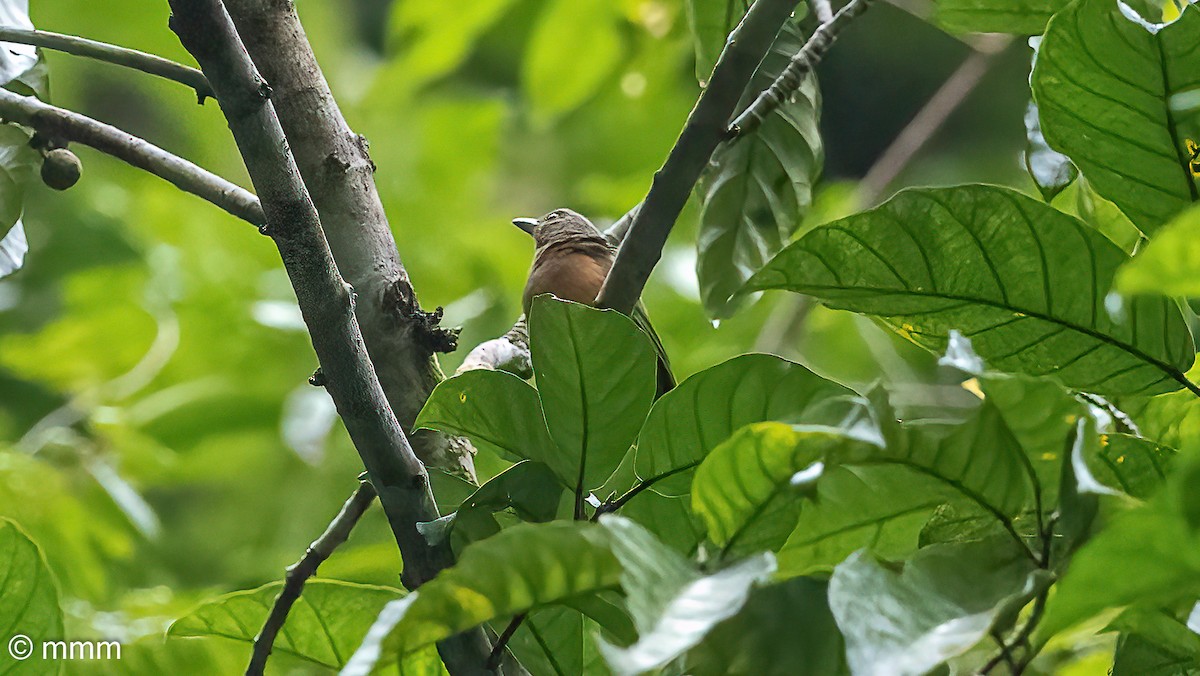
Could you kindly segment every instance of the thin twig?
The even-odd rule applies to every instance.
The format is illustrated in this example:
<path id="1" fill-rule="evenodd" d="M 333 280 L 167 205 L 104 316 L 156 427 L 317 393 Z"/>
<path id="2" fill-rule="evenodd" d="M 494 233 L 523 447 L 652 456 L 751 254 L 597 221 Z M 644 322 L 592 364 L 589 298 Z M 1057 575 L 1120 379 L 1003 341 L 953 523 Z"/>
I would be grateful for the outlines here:
<path id="1" fill-rule="evenodd" d="M 246 670 L 247 676 L 262 675 L 277 635 L 282 628 L 293 605 L 299 599 L 306 581 L 316 573 L 318 568 L 342 544 L 347 540 L 353 528 L 375 499 L 377 494 L 373 486 L 367 482 L 362 482 L 344 504 L 322 535 L 312 542 L 301 559 L 287 569 L 283 586 L 262 628 L 254 641 L 251 660 Z"/>
<path id="2" fill-rule="evenodd" d="M 859 185 L 859 199 L 862 204 L 872 206 L 880 199 L 884 191 L 975 89 L 994 62 L 994 56 L 1010 42 L 1009 36 L 990 36 L 978 43 L 976 47 L 902 130 L 869 170 Z"/>
<path id="3" fill-rule="evenodd" d="M 30 30 L 0 25 L 0 42 L 26 44 L 71 54 L 129 68 L 177 82 L 192 88 L 196 93 L 199 104 L 213 96 L 211 87 L 201 71 L 152 54 L 80 37 L 38 30 Z"/>
<path id="4" fill-rule="evenodd" d="M 532 375 L 532 368 L 526 319 L 523 314 L 517 322 L 505 335 L 485 342 L 473 348 L 456 370 L 456 375 L 467 371 L 480 369 L 508 371 L 524 378 Z"/>
<path id="5" fill-rule="evenodd" d="M 505 650 L 512 637 L 519 628 L 528 617 L 528 611 L 515 615 L 510 622 L 499 636 L 494 645 L 486 665 L 489 670 L 496 670 L 501 664 Z"/>
<path id="6" fill-rule="evenodd" d="M 637 302 L 652 270 L 660 259 L 669 233 L 713 153 L 721 143 L 729 138 L 728 123 L 746 87 L 785 21 L 789 18 L 795 6 L 792 0 L 756 0 L 731 35 L 718 61 L 708 85 L 699 98 L 675 144 L 662 167 L 655 175 L 651 188 L 636 214 L 597 299 L 597 305 L 629 314 Z"/>
<path id="7" fill-rule="evenodd" d="M 840 33 L 852 20 L 866 11 L 872 0 L 850 0 L 832 19 L 820 25 L 798 53 L 793 56 L 790 63 L 768 88 L 762 92 L 734 121 L 730 126 L 731 135 L 736 136 L 748 135 L 758 128 L 768 115 L 794 95 L 805 77 L 819 62 Z"/>
<path id="8" fill-rule="evenodd" d="M 83 115 L 47 104 L 31 96 L 24 96 L 0 88 L 0 118 L 29 127 L 53 139 L 76 142 L 88 146 L 162 178 L 184 191 L 197 196 L 254 225 L 260 226 L 266 222 L 259 201 L 252 193 L 190 162 L 126 132 Z"/>
<path id="9" fill-rule="evenodd" d="M 425 468 L 417 458 L 386 399 L 364 344 L 355 314 L 353 289 L 342 279 L 321 228 L 320 220 L 269 99 L 270 91 L 246 51 L 221 0 L 169 0 L 172 11 L 171 27 L 200 65 L 212 86 L 267 215 L 267 231 L 276 245 L 288 273 L 326 381 L 326 387 L 376 489 L 404 561 L 402 581 L 408 589 L 416 589 L 455 561 L 448 541 L 430 543 L 419 531 L 416 524 L 435 520 L 439 516 Z M 492 648 L 480 627 L 439 642 L 439 653 L 451 674 L 478 674 Z"/>

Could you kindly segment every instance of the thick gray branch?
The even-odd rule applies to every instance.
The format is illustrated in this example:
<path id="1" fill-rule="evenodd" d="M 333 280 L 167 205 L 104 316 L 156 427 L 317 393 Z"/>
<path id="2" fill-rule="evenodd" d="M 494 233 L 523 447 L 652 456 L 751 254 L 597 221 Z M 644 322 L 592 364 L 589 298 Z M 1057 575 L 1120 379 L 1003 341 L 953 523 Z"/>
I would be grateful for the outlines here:
<path id="1" fill-rule="evenodd" d="M 142 139 L 116 128 L 79 114 L 44 103 L 33 97 L 24 96 L 0 88 L 0 118 L 23 125 L 59 142 L 76 142 L 93 148 L 160 177 L 184 191 L 202 198 L 232 214 L 255 225 L 262 225 L 265 220 L 259 201 L 252 193 Z"/>
<path id="2" fill-rule="evenodd" d="M 211 88 L 201 71 L 152 54 L 79 37 L 37 30 L 30 30 L 4 26 L 0 26 L 0 42 L 26 44 L 89 58 L 137 70 L 183 84 L 195 90 L 199 103 L 213 96 Z"/>
<path id="3" fill-rule="evenodd" d="M 224 0 L 249 53 L 272 88 L 272 100 L 287 138 L 292 140 L 294 157 L 319 213 L 328 243 L 341 272 L 359 295 L 357 314 L 367 347 L 390 405 L 404 428 L 408 431 L 432 389 L 444 378 L 434 354 L 456 348 L 456 333 L 439 328 L 440 312 L 424 313 L 400 258 L 376 188 L 366 141 L 349 128 L 326 82 L 292 4 L 275 0 Z M 463 440 L 423 430 L 411 437 L 415 452 L 424 462 L 474 480 L 473 449 Z"/>
<path id="4" fill-rule="evenodd" d="M 523 314 L 515 325 L 505 335 L 481 343 L 470 352 L 455 372 L 459 374 L 467 371 L 481 369 L 506 371 L 524 378 L 532 377 L 532 368 L 526 319 Z"/>
<path id="5" fill-rule="evenodd" d="M 700 97 L 662 168 L 656 173 L 650 190 L 634 218 L 596 303 L 628 314 L 637 302 L 652 270 L 661 257 L 663 247 L 672 228 L 709 159 L 720 144 L 729 138 L 728 124 L 746 87 L 783 24 L 790 16 L 796 4 L 794 0 L 756 0 L 731 36 L 717 64 L 707 87 Z"/>
<path id="6" fill-rule="evenodd" d="M 439 517 L 424 466 L 416 457 L 386 399 L 367 352 L 354 312 L 354 294 L 340 275 L 322 231 L 321 223 L 269 98 L 270 89 L 257 72 L 220 0 L 170 0 L 173 29 L 207 75 L 261 200 L 267 219 L 267 231 L 277 246 L 295 292 L 331 396 L 377 492 L 400 549 L 404 564 L 402 582 L 413 590 L 453 563 L 449 541 L 430 545 L 417 530 L 417 524 Z M 480 628 L 443 641 L 438 648 L 451 674 L 480 674 L 491 647 Z"/>

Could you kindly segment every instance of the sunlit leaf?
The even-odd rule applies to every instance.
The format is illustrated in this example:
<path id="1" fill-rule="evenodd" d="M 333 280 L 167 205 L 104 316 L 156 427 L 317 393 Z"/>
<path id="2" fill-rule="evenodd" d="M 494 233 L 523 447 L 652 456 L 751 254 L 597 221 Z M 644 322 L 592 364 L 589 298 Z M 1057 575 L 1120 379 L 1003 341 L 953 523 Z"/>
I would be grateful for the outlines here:
<path id="1" fill-rule="evenodd" d="M 953 32 L 985 32 L 1039 35 L 1044 31 L 1046 24 L 1053 15 L 1068 4 L 1070 0 L 939 0 L 935 5 L 935 18 L 938 24 Z"/>
<path id="2" fill-rule="evenodd" d="M 1104 302 L 1116 270 L 1128 257 L 1110 241 L 1073 218 L 1018 193 L 999 187 L 971 185 L 944 189 L 906 190 L 876 209 L 814 229 L 779 254 L 748 285 L 754 289 L 780 288 L 815 296 L 829 306 L 877 316 L 901 334 L 934 351 L 943 352 L 951 329 L 965 335 L 989 368 L 1051 378 L 1071 388 L 1103 394 L 1162 393 L 1192 385 L 1183 374 L 1195 360 L 1192 341 L 1179 309 L 1165 298 L 1135 298 L 1113 317 Z"/>
<path id="3" fill-rule="evenodd" d="M 1069 156 L 1100 194 L 1115 202 L 1144 233 L 1152 234 L 1173 215 L 1197 199 L 1197 189 L 1189 167 L 1185 138 L 1196 135 L 1195 106 L 1178 97 L 1200 84 L 1195 74 L 1200 68 L 1200 54 L 1193 48 L 1200 39 L 1200 12 L 1189 8 L 1178 21 L 1154 32 L 1132 19 L 1130 7 L 1110 0 L 1078 0 L 1060 12 L 1048 25 L 1030 81 L 1041 116 L 1041 127 L 1049 146 Z"/>
<path id="4" fill-rule="evenodd" d="M 1121 266 L 1116 277 L 1116 289 L 1126 295 L 1153 294 L 1173 296 L 1200 297 L 1200 208 L 1190 208 L 1172 219 L 1158 231 L 1148 245 L 1142 248 L 1134 258 Z"/>
<path id="5" fill-rule="evenodd" d="M 549 120 L 570 111 L 592 96 L 605 81 L 620 60 L 623 50 L 617 9 L 608 0 L 551 0 L 542 12 L 533 30 L 522 67 L 523 84 L 532 104 L 535 115 L 543 120 Z"/>
<path id="6" fill-rule="evenodd" d="M 9 628 L 3 639 L 6 649 L 0 655 L 0 672 L 11 675 L 59 673 L 63 663 L 43 659 L 42 640 L 63 640 L 63 614 L 59 604 L 59 593 L 39 547 L 11 520 L 0 517 L 0 565 L 0 625 Z M 17 636 L 24 636 L 27 640 L 21 641 Z"/>
<path id="7" fill-rule="evenodd" d="M 276 639 L 273 649 L 330 668 L 341 669 L 365 635 L 373 619 L 386 604 L 402 596 L 403 592 L 390 588 L 316 579 L 306 583 L 302 594 L 290 611 L 286 624 Z M 218 597 L 206 602 L 171 625 L 168 635 L 174 637 L 219 637 L 249 644 L 253 642 L 283 586 L 283 582 L 274 582 L 254 590 L 236 592 Z"/>

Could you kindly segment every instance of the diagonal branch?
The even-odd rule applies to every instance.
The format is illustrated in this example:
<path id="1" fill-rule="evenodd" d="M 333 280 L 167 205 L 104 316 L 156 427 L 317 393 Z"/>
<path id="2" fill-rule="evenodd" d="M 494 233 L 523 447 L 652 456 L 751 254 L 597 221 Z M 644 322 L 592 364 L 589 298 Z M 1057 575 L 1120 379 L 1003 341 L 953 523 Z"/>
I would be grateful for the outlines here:
<path id="1" fill-rule="evenodd" d="M 29 127 L 50 138 L 60 141 L 71 141 L 86 145 L 160 177 L 186 192 L 193 194 L 254 225 L 261 225 L 266 222 L 258 199 L 250 192 L 146 141 L 121 130 L 77 113 L 47 104 L 33 97 L 24 96 L 0 88 L 0 118 Z"/>
<path id="2" fill-rule="evenodd" d="M 417 458 L 386 400 L 365 347 L 355 314 L 353 291 L 340 275 L 322 231 L 320 220 L 269 99 L 270 89 L 257 72 L 220 0 L 169 0 L 172 11 L 171 26 L 201 66 L 212 85 L 254 185 L 258 189 L 267 221 L 267 231 L 277 246 L 296 295 L 331 396 L 376 489 L 404 560 L 402 582 L 413 590 L 453 563 L 449 541 L 431 545 L 419 532 L 416 524 L 439 517 L 425 468 Z M 444 640 L 438 648 L 451 674 L 479 673 L 491 648 L 481 628 Z"/>
<path id="3" fill-rule="evenodd" d="M 283 587 L 275 600 L 269 615 L 254 642 L 251 660 L 246 670 L 247 676 L 261 675 L 272 650 L 275 639 L 282 628 L 294 603 L 299 599 L 306 581 L 316 573 L 318 568 L 342 544 L 347 540 L 352 530 L 362 516 L 375 500 L 377 493 L 370 483 L 362 482 L 343 506 L 324 532 L 310 544 L 302 558 L 287 569 Z"/>
<path id="4" fill-rule="evenodd" d="M 183 84 L 195 90 L 199 104 L 213 96 L 212 89 L 201 71 L 152 54 L 80 37 L 38 30 L 23 29 L 7 26 L 0 26 L 0 42 L 6 42 L 31 45 L 93 59 L 137 70 Z"/>
<path id="5" fill-rule="evenodd" d="M 782 26 L 795 8 L 795 0 L 756 0 L 729 39 L 706 88 L 689 116 L 684 128 L 662 167 L 655 175 L 652 186 L 635 216 L 597 299 L 597 305 L 629 314 L 637 302 L 652 270 L 660 259 L 667 237 L 710 158 L 719 145 L 729 138 L 728 123 L 750 80 Z"/>

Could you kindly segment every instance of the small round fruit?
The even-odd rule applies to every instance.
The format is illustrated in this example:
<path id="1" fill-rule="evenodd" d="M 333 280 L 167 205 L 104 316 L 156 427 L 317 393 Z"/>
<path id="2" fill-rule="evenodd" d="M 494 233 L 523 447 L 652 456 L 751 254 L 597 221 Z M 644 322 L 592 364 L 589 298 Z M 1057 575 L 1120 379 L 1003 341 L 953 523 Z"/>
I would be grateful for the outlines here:
<path id="1" fill-rule="evenodd" d="M 82 165 L 78 157 L 72 151 L 62 148 L 57 148 L 46 153 L 41 169 L 41 177 L 44 183 L 51 188 L 58 190 L 65 190 L 70 188 L 78 182 L 82 171 Z"/>

